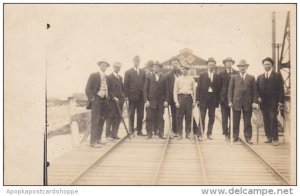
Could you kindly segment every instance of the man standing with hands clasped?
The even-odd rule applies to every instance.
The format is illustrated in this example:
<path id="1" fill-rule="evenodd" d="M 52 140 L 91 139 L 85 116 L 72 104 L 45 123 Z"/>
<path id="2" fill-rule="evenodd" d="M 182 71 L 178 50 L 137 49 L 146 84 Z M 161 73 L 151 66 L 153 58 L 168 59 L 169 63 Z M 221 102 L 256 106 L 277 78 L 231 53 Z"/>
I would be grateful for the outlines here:
<path id="1" fill-rule="evenodd" d="M 278 134 L 277 115 L 278 107 L 283 107 L 284 101 L 284 89 L 283 80 L 281 74 L 273 71 L 272 68 L 274 65 L 274 61 L 268 57 L 262 60 L 265 71 L 266 72 L 257 77 L 257 87 L 259 96 L 258 100 L 261 104 L 261 108 L 263 116 L 264 126 L 265 132 L 267 139 L 264 143 L 271 143 L 275 146 L 279 145 L 278 140 Z"/>
<path id="2" fill-rule="evenodd" d="M 237 66 L 238 66 L 240 73 L 235 75 L 231 77 L 229 84 L 228 96 L 229 106 L 233 111 L 233 132 L 234 142 L 237 142 L 239 137 L 239 131 L 241 112 L 243 112 L 244 128 L 244 135 L 245 139 L 248 144 L 254 144 L 251 140 L 252 136 L 252 127 L 251 122 L 252 112 L 252 108 L 258 108 L 257 101 L 257 89 L 255 80 L 254 76 L 246 73 L 247 68 L 249 66 L 245 60 L 241 60 Z"/>
<path id="3" fill-rule="evenodd" d="M 207 139 L 212 140 L 212 132 L 213 126 L 215 119 L 215 110 L 217 106 L 218 108 L 219 102 L 219 77 L 215 72 L 214 74 L 214 70 L 216 63 L 217 62 L 213 59 L 215 58 L 210 57 L 207 62 L 207 71 L 200 74 L 199 76 L 197 88 L 197 102 L 200 106 L 200 112 L 202 123 L 202 128 L 204 133 L 205 127 L 205 117 L 208 110 L 208 118 L 209 118 L 207 130 Z"/>
<path id="4" fill-rule="evenodd" d="M 164 128 L 163 124 L 164 120 L 163 121 L 164 107 L 168 107 L 168 101 L 167 103 L 169 92 L 168 94 L 168 89 L 165 76 L 162 75 L 160 71 L 162 66 L 162 65 L 157 62 L 152 64 L 153 72 L 153 74 L 149 75 L 146 79 L 144 87 L 144 97 L 146 109 L 146 121 L 147 139 L 151 139 L 153 131 L 156 132 L 158 129 L 158 135 L 160 139 L 165 139 L 164 134 Z"/>
<path id="5" fill-rule="evenodd" d="M 179 134 L 178 139 L 182 139 L 183 127 L 183 117 L 185 117 L 185 121 L 186 125 L 185 126 L 186 138 L 191 139 L 191 128 L 192 112 L 192 108 L 196 103 L 195 104 L 196 94 L 196 85 L 195 81 L 193 77 L 188 75 L 188 70 L 189 72 L 190 66 L 186 61 L 183 61 L 181 66 L 182 70 L 182 75 L 178 77 L 175 81 L 174 86 L 173 97 L 174 95 L 174 101 L 178 110 L 177 112 L 177 116 L 178 134 Z"/>
<path id="6" fill-rule="evenodd" d="M 140 61 L 140 57 L 136 55 L 133 59 L 134 66 L 130 69 L 125 72 L 124 81 L 124 88 L 127 99 L 128 97 L 129 103 L 129 126 L 130 132 L 134 135 L 134 124 L 135 112 L 137 115 L 137 135 L 145 136 L 142 132 L 142 123 L 144 116 L 144 106 L 143 89 L 146 77 L 145 71 L 139 68 Z"/>

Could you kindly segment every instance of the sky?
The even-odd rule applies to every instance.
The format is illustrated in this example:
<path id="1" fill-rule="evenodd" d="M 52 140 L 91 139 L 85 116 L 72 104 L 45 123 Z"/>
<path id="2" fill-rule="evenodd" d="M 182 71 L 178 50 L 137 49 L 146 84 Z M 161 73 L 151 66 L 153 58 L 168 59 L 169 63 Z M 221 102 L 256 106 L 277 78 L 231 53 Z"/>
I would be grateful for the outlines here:
<path id="1" fill-rule="evenodd" d="M 136 55 L 141 56 L 141 68 L 151 59 L 162 62 L 179 53 L 183 48 L 190 48 L 194 54 L 204 59 L 214 56 L 218 65 L 222 65 L 222 60 L 227 57 L 231 57 L 237 61 L 244 59 L 250 64 L 248 72 L 256 76 L 264 71 L 260 61 L 267 56 L 272 56 L 271 37 L 272 25 L 271 21 L 272 11 L 276 11 L 277 43 L 282 42 L 284 28 L 287 11 L 292 11 L 291 25 L 295 23 L 293 18 L 296 8 L 292 5 L 249 5 L 185 4 L 177 5 L 173 4 L 139 5 L 100 5 L 44 5 L 44 18 L 51 26 L 45 37 L 45 48 L 47 56 L 47 91 L 48 97 L 67 97 L 75 93 L 84 93 L 85 86 L 90 73 L 98 71 L 97 61 L 105 59 L 111 62 L 118 61 L 123 64 L 121 75 L 132 66 L 132 58 Z M 112 72 L 110 67 L 107 73 Z"/>

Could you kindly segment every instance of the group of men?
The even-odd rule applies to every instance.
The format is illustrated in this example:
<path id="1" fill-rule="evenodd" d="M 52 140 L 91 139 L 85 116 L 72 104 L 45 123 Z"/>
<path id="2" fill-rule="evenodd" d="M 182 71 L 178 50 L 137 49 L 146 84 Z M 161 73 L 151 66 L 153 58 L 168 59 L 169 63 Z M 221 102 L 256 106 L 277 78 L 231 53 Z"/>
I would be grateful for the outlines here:
<path id="1" fill-rule="evenodd" d="M 216 62 L 212 57 L 207 60 L 207 71 L 202 72 L 199 76 L 197 83 L 194 78 L 188 74 L 191 68 L 187 61 L 181 61 L 177 58 L 172 58 L 170 62 L 174 69 L 165 75 L 161 73 L 162 66 L 159 62 L 149 61 L 147 65 L 150 71 L 147 74 L 143 69 L 139 68 L 140 62 L 140 57 L 136 55 L 133 59 L 133 67 L 125 72 L 124 83 L 122 78 L 119 74 L 122 65 L 118 62 L 113 63 L 113 73 L 108 76 L 104 75 L 106 70 L 110 65 L 107 61 L 99 61 L 98 65 L 100 69 L 99 71 L 90 75 L 86 88 L 86 94 L 88 98 L 87 108 L 91 109 L 91 130 L 90 145 L 93 147 L 101 147 L 101 138 L 104 122 L 107 121 L 106 126 L 106 135 L 109 140 L 118 139 L 118 131 L 122 116 L 123 106 L 126 99 L 129 103 L 129 132 L 151 139 L 154 133 L 160 138 L 164 140 L 164 108 L 170 106 L 172 119 L 172 136 L 182 140 L 183 134 L 183 117 L 185 120 L 185 137 L 191 139 L 191 128 L 201 142 L 205 128 L 205 121 L 206 113 L 208 113 L 208 123 L 206 131 L 206 135 L 207 139 L 212 140 L 212 134 L 215 117 L 215 109 L 221 105 L 222 123 L 222 127 L 225 139 L 229 141 L 230 137 L 230 114 L 232 110 L 233 130 L 233 141 L 238 142 L 241 112 L 243 113 L 244 127 L 244 136 L 247 143 L 251 144 L 252 131 L 251 120 L 253 108 L 258 109 L 260 105 L 263 115 L 265 133 L 267 138 L 266 143 L 273 143 L 273 145 L 278 145 L 278 138 L 277 115 L 278 107 L 282 107 L 284 102 L 284 96 L 283 81 L 281 75 L 273 70 L 274 62 L 269 56 L 261 61 L 266 72 L 262 74 L 255 81 L 255 77 L 247 73 L 247 69 L 249 66 L 245 60 L 241 60 L 237 65 L 239 71 L 234 70 L 232 67 L 236 61 L 229 57 L 223 60 L 224 70 L 219 73 L 215 72 Z M 194 106 L 199 106 L 200 112 L 200 124 L 198 125 L 192 118 L 192 114 Z M 142 131 L 142 127 L 144 116 L 144 108 L 146 108 L 146 136 Z M 134 126 L 135 114 L 136 114 L 137 126 Z"/>

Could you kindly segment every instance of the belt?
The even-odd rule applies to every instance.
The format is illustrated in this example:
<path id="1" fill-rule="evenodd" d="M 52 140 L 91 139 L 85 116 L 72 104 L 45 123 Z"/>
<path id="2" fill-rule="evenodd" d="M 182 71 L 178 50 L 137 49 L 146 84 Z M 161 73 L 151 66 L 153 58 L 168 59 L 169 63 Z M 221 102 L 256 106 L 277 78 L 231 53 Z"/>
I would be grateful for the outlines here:
<path id="1" fill-rule="evenodd" d="M 187 96 L 185 97 L 190 96 L 191 96 L 191 94 L 178 94 L 178 96 Z"/>

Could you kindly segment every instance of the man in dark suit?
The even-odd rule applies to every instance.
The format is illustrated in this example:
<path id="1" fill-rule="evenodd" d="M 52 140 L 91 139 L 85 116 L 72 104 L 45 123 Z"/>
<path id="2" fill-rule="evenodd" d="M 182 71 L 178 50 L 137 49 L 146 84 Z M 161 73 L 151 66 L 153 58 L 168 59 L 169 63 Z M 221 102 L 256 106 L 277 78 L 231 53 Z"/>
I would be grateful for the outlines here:
<path id="1" fill-rule="evenodd" d="M 257 89 L 255 80 L 254 76 L 246 73 L 247 68 L 249 66 L 245 60 L 241 60 L 237 66 L 238 66 L 240 73 L 232 76 L 229 83 L 228 96 L 229 107 L 232 107 L 233 111 L 233 132 L 234 142 L 238 142 L 241 111 L 243 112 L 244 126 L 244 136 L 247 143 L 252 144 L 254 143 L 251 141 L 252 135 L 252 127 L 251 123 L 252 111 L 252 107 L 257 109 Z"/>
<path id="2" fill-rule="evenodd" d="M 119 74 L 122 64 L 119 62 L 115 62 L 111 65 L 113 65 L 113 72 L 107 77 L 108 79 L 108 86 L 110 90 L 109 93 L 110 99 L 109 104 L 110 108 L 108 116 L 108 118 L 106 126 L 107 130 L 106 131 L 108 140 L 119 139 L 118 135 L 118 131 L 121 120 L 121 116 L 122 114 L 125 96 L 123 84 L 123 80 L 121 76 Z M 117 103 L 121 111 L 121 115 L 120 113 L 117 105 Z"/>
<path id="3" fill-rule="evenodd" d="M 220 72 L 219 76 L 220 82 L 220 102 L 222 118 L 222 125 L 223 135 L 225 135 L 225 139 L 228 141 L 230 136 L 229 131 L 228 120 L 230 117 L 230 109 L 228 105 L 228 89 L 229 83 L 231 76 L 236 74 L 239 72 L 235 70 L 232 67 L 235 62 L 232 58 L 229 57 L 223 60 L 223 62 L 225 68 L 224 70 Z"/>
<path id="4" fill-rule="evenodd" d="M 134 65 L 133 68 L 132 68 L 125 72 L 124 82 L 124 86 L 125 94 L 129 101 L 129 128 L 132 133 L 134 133 L 134 123 L 135 111 L 137 111 L 137 135 L 144 135 L 142 132 L 142 123 L 144 116 L 144 108 L 143 89 L 144 85 L 146 76 L 145 71 L 139 68 L 140 61 L 140 57 L 139 56 L 135 56 L 133 60 Z"/>
<path id="5" fill-rule="evenodd" d="M 219 84 L 219 78 L 218 74 L 214 73 L 214 69 L 217 62 L 213 59 L 215 58 L 210 57 L 207 62 L 207 64 L 208 70 L 200 74 L 199 76 L 196 94 L 197 96 L 197 102 L 200 106 L 200 113 L 202 121 L 202 125 L 203 131 L 205 128 L 205 118 L 207 110 L 208 112 L 208 116 L 209 118 L 207 130 L 207 139 L 212 140 L 212 136 L 211 138 L 213 126 L 215 119 L 215 108 L 218 107 L 219 103 L 219 95 L 220 91 Z"/>
<path id="6" fill-rule="evenodd" d="M 268 57 L 262 60 L 265 71 L 266 72 L 258 76 L 257 81 L 257 87 L 259 96 L 258 100 L 261 104 L 261 108 L 263 116 L 264 126 L 265 132 L 267 139 L 264 143 L 269 143 L 273 142 L 274 147 L 275 146 L 279 145 L 278 140 L 278 133 L 277 116 L 278 106 L 283 108 L 284 100 L 284 89 L 283 80 L 281 74 L 273 71 L 272 68 L 274 65 L 274 61 Z"/>
<path id="7" fill-rule="evenodd" d="M 169 92 L 168 94 L 168 90 L 167 83 L 165 77 L 160 72 L 162 65 L 157 63 L 152 64 L 153 70 L 153 74 L 149 75 L 146 79 L 146 81 L 144 87 L 144 97 L 146 108 L 146 121 L 147 139 L 151 139 L 153 131 L 154 131 L 158 130 L 158 134 L 159 138 L 164 139 L 164 135 L 163 125 L 162 127 L 163 121 L 164 107 L 168 107 L 168 101 L 167 103 Z"/>
<path id="8" fill-rule="evenodd" d="M 107 78 L 105 74 L 107 67 L 109 67 L 109 63 L 107 61 L 103 60 L 97 63 L 100 69 L 99 72 L 93 73 L 90 75 L 86 86 L 85 92 L 87 97 L 88 97 L 88 101 L 91 106 L 91 128 L 90 143 L 91 147 L 100 147 L 102 132 L 104 123 L 107 117 L 108 105 L 108 99 L 109 91 L 107 82 Z"/>
<path id="9" fill-rule="evenodd" d="M 166 74 L 166 79 L 168 87 L 169 94 L 169 98 L 168 103 L 169 104 L 171 108 L 172 122 L 172 132 L 173 132 L 175 137 L 176 137 L 180 134 L 178 134 L 177 125 L 177 120 L 176 114 L 177 116 L 177 109 L 174 100 L 173 92 L 174 90 L 174 85 L 175 79 L 179 77 L 181 75 L 180 64 L 180 60 L 177 58 L 173 58 L 170 60 L 170 64 L 173 66 L 173 70 L 172 70 Z"/>

